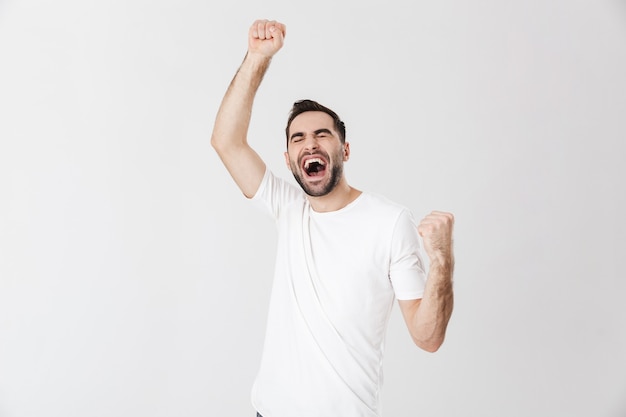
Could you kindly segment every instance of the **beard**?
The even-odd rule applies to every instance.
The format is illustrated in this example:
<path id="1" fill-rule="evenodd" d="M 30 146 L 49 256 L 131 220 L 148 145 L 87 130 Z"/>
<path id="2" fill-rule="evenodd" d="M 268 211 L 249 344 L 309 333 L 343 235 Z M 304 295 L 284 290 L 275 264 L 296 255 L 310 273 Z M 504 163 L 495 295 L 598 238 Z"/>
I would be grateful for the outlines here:
<path id="1" fill-rule="evenodd" d="M 334 154 L 330 161 L 331 169 L 330 174 L 327 178 L 324 183 L 313 185 L 308 183 L 303 179 L 304 175 L 301 170 L 300 166 L 295 164 L 293 160 L 290 163 L 293 175 L 296 181 L 307 195 L 314 197 L 319 197 L 327 195 L 337 186 L 343 175 L 343 166 L 342 153 Z"/>

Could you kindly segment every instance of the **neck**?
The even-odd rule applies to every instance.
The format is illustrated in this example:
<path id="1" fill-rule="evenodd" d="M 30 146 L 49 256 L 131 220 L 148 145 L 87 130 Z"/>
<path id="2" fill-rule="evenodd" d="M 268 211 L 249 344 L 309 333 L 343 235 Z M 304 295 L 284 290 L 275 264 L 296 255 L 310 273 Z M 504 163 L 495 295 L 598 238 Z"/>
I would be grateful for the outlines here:
<path id="1" fill-rule="evenodd" d="M 308 196 L 308 199 L 313 210 L 317 212 L 330 212 L 340 210 L 355 200 L 362 192 L 350 186 L 344 178 L 342 178 L 335 188 L 328 194 L 323 196 L 317 197 Z"/>

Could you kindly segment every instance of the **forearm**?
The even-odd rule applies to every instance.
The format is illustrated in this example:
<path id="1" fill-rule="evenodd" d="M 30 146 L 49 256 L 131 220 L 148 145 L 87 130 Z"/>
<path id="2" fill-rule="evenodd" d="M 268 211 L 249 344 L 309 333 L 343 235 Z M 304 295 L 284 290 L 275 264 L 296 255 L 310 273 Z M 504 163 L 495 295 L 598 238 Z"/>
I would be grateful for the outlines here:
<path id="1" fill-rule="evenodd" d="M 247 138 L 250 123 L 253 104 L 257 91 L 269 66 L 272 56 L 282 47 L 286 29 L 284 25 L 275 21 L 257 20 L 251 26 L 248 33 L 248 52 L 228 88 L 223 99 L 215 120 L 211 141 L 213 147 L 236 183 L 245 196 L 249 198 L 253 197 L 256 193 L 266 170 L 265 164 L 259 155 L 249 146 Z"/>
<path id="2" fill-rule="evenodd" d="M 444 340 L 448 323 L 450 319 L 453 309 L 453 279 L 454 259 L 452 257 L 442 260 L 437 260 L 431 264 L 426 285 L 424 294 L 422 299 L 413 312 L 411 334 L 416 344 L 427 351 L 434 352 L 441 346 Z"/>
<path id="3" fill-rule="evenodd" d="M 211 144 L 217 149 L 245 144 L 247 140 L 247 134 L 250 122 L 254 98 L 272 58 L 248 53 L 228 88 L 217 114 L 211 139 Z"/>

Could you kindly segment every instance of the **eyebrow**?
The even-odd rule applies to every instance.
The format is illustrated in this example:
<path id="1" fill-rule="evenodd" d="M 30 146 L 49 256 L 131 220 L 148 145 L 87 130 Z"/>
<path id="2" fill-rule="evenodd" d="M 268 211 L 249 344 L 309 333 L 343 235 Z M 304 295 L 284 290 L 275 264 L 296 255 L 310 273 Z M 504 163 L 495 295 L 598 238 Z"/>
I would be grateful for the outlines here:
<path id="1" fill-rule="evenodd" d="M 314 135 L 316 136 L 320 134 L 324 133 L 328 134 L 332 136 L 332 132 L 328 129 L 326 128 L 322 128 L 314 131 Z M 290 137 L 290 141 L 297 137 L 301 137 L 305 135 L 304 134 L 303 132 L 294 132 Z"/>
<path id="2" fill-rule="evenodd" d="M 313 132 L 316 136 L 322 133 L 326 133 L 332 136 L 332 132 L 328 129 L 327 128 L 324 128 L 320 129 L 317 130 Z"/>

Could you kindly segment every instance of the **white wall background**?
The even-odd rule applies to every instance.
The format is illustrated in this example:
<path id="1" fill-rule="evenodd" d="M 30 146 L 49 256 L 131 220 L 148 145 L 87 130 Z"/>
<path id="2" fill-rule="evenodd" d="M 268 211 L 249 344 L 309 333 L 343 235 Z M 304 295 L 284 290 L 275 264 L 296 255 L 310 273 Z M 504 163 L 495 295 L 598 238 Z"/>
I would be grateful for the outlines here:
<path id="1" fill-rule="evenodd" d="M 31 1 L 4 0 L 0 2 L 0 417 L 253 416 L 248 395 L 260 356 L 274 253 L 275 236 L 272 222 L 245 202 L 208 144 L 213 121 L 222 96 L 245 53 L 248 25 L 256 18 L 276 18 L 288 24 L 288 37 L 259 91 L 251 128 L 251 142 L 274 170 L 288 176 L 282 160 L 284 122 L 293 100 L 313 98 L 337 110 L 347 123 L 353 154 L 346 171 L 353 186 L 383 194 L 410 207 L 418 218 L 435 208 L 456 213 L 456 307 L 445 346 L 433 356 L 413 347 L 396 308 L 389 331 L 384 398 L 386 416 L 507 417 L 547 416 L 626 417 L 625 213 L 626 209 L 626 3 L 622 0 L 497 0 L 416 2 L 246 0 L 225 2 L 191 0 Z"/>

